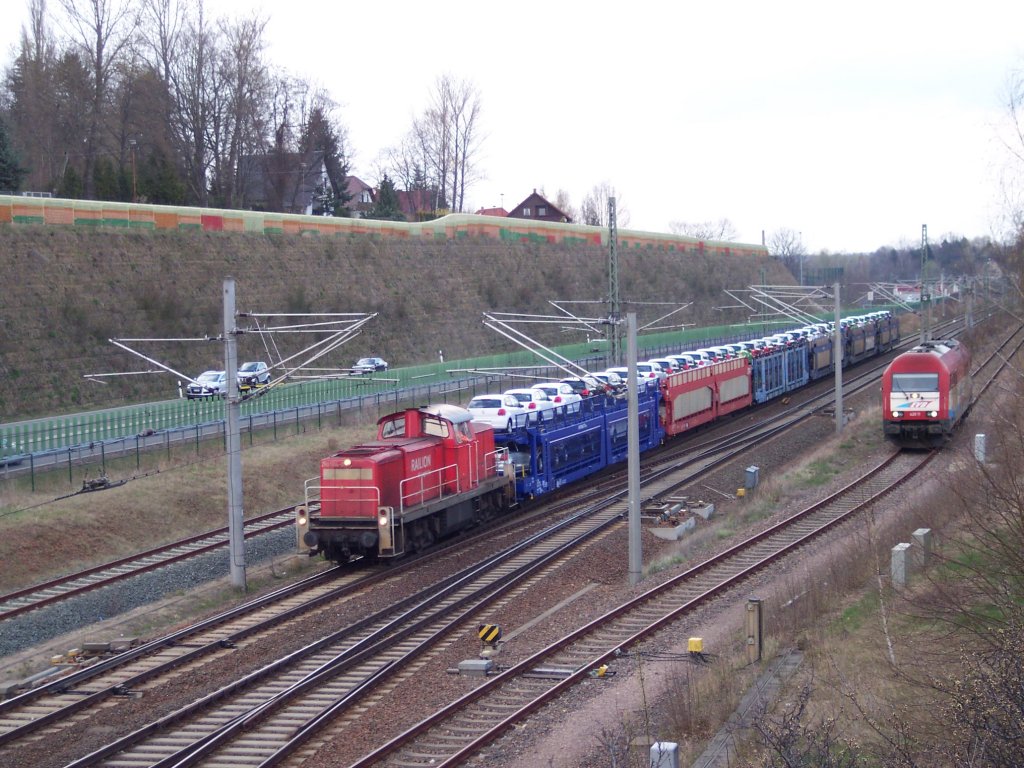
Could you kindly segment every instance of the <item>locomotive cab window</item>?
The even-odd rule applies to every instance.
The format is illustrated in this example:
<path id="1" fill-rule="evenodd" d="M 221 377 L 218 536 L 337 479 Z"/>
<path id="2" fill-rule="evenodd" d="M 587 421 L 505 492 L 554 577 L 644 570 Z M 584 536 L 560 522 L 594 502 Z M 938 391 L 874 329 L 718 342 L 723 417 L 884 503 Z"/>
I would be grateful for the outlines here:
<path id="1" fill-rule="evenodd" d="M 388 438 L 403 437 L 406 433 L 406 425 L 404 416 L 390 420 L 384 423 L 381 428 L 381 438 Z"/>
<path id="2" fill-rule="evenodd" d="M 424 415 L 422 422 L 421 432 L 424 435 L 436 436 L 444 438 L 449 437 L 450 432 L 449 427 L 449 422 L 433 416 Z"/>
<path id="3" fill-rule="evenodd" d="M 894 373 L 892 377 L 892 386 L 893 390 L 903 392 L 933 392 L 939 390 L 939 379 L 938 374 L 930 373 L 924 373 L 902 374 Z"/>

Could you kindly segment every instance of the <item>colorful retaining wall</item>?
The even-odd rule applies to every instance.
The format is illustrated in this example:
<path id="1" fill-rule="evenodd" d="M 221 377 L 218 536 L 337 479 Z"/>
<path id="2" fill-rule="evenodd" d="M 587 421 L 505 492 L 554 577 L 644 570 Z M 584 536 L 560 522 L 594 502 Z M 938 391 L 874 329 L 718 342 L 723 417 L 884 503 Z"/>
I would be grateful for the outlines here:
<path id="1" fill-rule="evenodd" d="M 316 236 L 361 235 L 395 238 L 452 240 L 467 237 L 484 237 L 513 242 L 527 241 L 540 243 L 606 245 L 608 232 L 601 227 L 464 214 L 451 214 L 432 221 L 412 223 L 243 211 L 0 195 L 0 224 L 25 225 L 54 225 L 162 230 L 192 230 Z M 642 248 L 686 252 L 707 252 L 724 255 L 733 254 L 766 255 L 766 249 L 759 245 L 706 241 L 668 234 L 619 229 L 619 246 L 623 248 Z"/>

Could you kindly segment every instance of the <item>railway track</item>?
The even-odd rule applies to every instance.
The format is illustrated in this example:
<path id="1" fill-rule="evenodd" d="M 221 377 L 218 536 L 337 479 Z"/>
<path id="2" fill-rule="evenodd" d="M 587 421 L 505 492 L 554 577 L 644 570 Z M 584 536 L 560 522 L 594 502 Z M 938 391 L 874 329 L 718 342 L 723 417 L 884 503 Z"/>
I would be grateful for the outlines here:
<path id="1" fill-rule="evenodd" d="M 395 658 L 389 658 L 385 655 L 377 663 L 376 669 L 370 662 L 370 670 L 360 669 L 353 673 L 348 673 L 340 691 L 332 690 L 326 695 L 337 703 L 329 711 L 321 711 L 312 718 L 310 722 L 325 719 L 337 711 L 351 706 L 368 691 L 388 680 L 388 675 L 393 675 L 395 667 L 408 663 L 409 657 L 401 655 Z M 226 754 L 230 754 L 233 749 L 239 749 L 243 752 L 252 750 L 251 736 L 245 736 L 239 743 L 241 747 L 221 746 L 222 742 L 228 745 L 230 738 L 221 730 L 223 726 L 217 724 L 199 744 L 194 741 L 169 753 L 165 760 L 175 762 L 186 759 L 191 760 L 202 758 L 205 764 L 205 756 L 214 754 L 219 749 L 224 749 Z M 353 652 L 343 647 L 340 649 L 336 648 L 327 652 L 335 654 L 327 659 L 320 659 L 318 664 L 314 663 L 314 669 L 304 671 L 292 685 L 310 686 L 315 684 L 321 674 L 331 676 L 341 674 L 341 668 L 354 662 L 349 658 Z M 288 696 L 275 695 L 268 698 L 265 696 L 263 702 L 250 705 L 236 705 L 236 709 L 240 706 L 248 713 L 245 717 L 240 717 L 233 727 L 237 734 L 247 730 L 253 722 L 262 718 L 267 711 L 281 707 Z M 676 479 L 671 480 L 665 479 L 666 486 L 660 488 L 659 483 L 664 482 L 653 472 L 649 475 L 645 491 L 655 495 L 679 484 L 680 480 Z M 621 511 L 611 515 L 607 520 L 597 524 L 589 524 L 590 530 L 583 537 L 595 535 L 595 531 L 603 530 L 605 526 L 613 524 L 622 513 Z M 305 705 L 300 703 L 298 709 L 284 710 L 288 713 L 284 716 L 284 722 L 290 722 L 307 712 Z M 142 762 L 134 763 L 129 751 L 118 758 L 117 765 L 151 765 L 143 758 Z M 446 619 L 431 618 L 430 621 L 434 624 L 447 621 L 447 626 L 453 625 L 462 620 L 458 618 Z M 423 647 L 414 653 L 422 653 L 426 647 L 439 641 L 440 635 L 419 644 Z M 500 576 L 510 583 L 514 583 L 515 579 L 506 570 L 499 570 Z M 268 755 L 264 749 L 264 759 L 279 759 L 272 756 L 286 747 L 280 745 Z M 103 764 L 103 758 L 93 756 L 90 762 L 80 762 L 81 765 Z M 798 411 L 804 412 L 804 418 L 808 409 L 807 404 L 792 410 L 794 414 Z M 216 699 L 229 694 L 222 690 L 210 695 Z M 749 434 L 742 438 L 734 438 L 739 444 L 753 437 Z M 770 430 L 757 439 L 769 439 L 774 432 Z M 695 459 L 693 464 L 703 470 L 708 463 L 701 464 Z M 574 539 L 570 535 L 571 546 L 576 546 L 581 539 Z M 238 689 L 251 685 L 254 680 L 239 684 Z M 302 691 L 296 691 L 289 696 L 299 696 L 301 701 Z M 709 462 L 714 460 L 705 455 L 700 461 Z M 482 586 L 482 594 L 486 594 L 491 588 Z M 393 644 L 393 638 L 389 640 L 385 637 L 380 641 Z M 367 644 L 362 639 L 354 642 L 361 646 Z M 467 608 L 465 615 L 469 615 L 476 608 Z M 342 647 L 345 643 L 352 642 L 351 638 L 341 641 Z M 280 692 L 280 683 L 271 685 Z M 211 764 L 217 764 L 218 760 L 211 757 Z M 81 693 L 71 693 L 72 697 L 76 696 L 81 697 Z M 276 726 L 270 726 L 270 733 L 274 732 Z M 142 748 L 145 753 L 152 748 Z M 256 740 L 260 741 L 263 737 L 256 736 Z M 107 690 L 116 690 L 116 685 Z M 814 410 L 820 406 L 814 406 L 809 409 Z M 719 454 L 723 450 L 719 444 Z M 0 740 L 4 733 L 0 730 Z M 123 758 L 129 762 L 120 762 Z M 177 713 L 180 718 L 184 713 Z M 232 761 L 236 759 L 237 755 L 232 757 Z M 231 645 L 230 641 L 224 645 Z M 215 716 L 213 722 L 218 721 Z"/>
<path id="2" fill-rule="evenodd" d="M 287 657 L 191 705 L 72 764 L 77 768 L 89 765 L 171 765 L 198 762 L 213 765 L 263 765 L 279 759 L 295 746 L 281 734 L 312 731 L 341 711 L 343 720 L 358 721 L 363 711 L 362 701 L 370 692 L 400 684 L 403 671 L 481 609 L 587 540 L 612 528 L 626 512 L 625 492 L 569 519 L 460 575 L 452 585 L 423 596 L 415 611 L 395 617 L 393 610 L 359 626 L 355 635 L 352 627 L 318 642 L 304 654 Z M 732 444 L 724 450 L 699 452 L 684 469 L 677 466 L 649 474 L 644 492 L 655 497 L 702 473 L 716 463 L 730 460 L 738 448 Z M 761 442 L 775 435 L 771 430 L 767 434 L 747 436 L 749 442 Z M 804 413 L 791 413 L 789 419 L 801 421 Z"/>
<path id="3" fill-rule="evenodd" d="M 38 731 L 64 726 L 83 712 L 123 693 L 173 679 L 183 669 L 192 669 L 289 620 L 299 620 L 314 609 L 327 609 L 331 600 L 341 600 L 380 581 L 413 571 L 421 558 L 410 558 L 399 565 L 378 573 L 348 572 L 341 586 L 331 583 L 343 569 L 316 576 L 225 612 L 203 622 L 89 666 L 0 703 L 0 747 L 33 737 Z M 522 526 L 538 520 L 550 520 L 572 508 L 590 505 L 586 512 L 569 517 L 570 536 L 579 540 L 619 521 L 627 509 L 620 475 L 594 488 L 576 493 L 561 501 L 525 515 L 501 528 L 490 530 L 465 539 L 446 556 L 464 563 L 464 552 L 496 539 L 521 535 Z M 655 496 L 675 488 L 715 465 L 729 460 L 735 453 L 772 437 L 775 429 L 743 431 L 744 435 L 730 434 L 724 443 L 703 443 L 685 457 L 679 453 L 644 472 L 645 492 Z M 793 424 L 806 416 L 802 409 L 792 409 L 778 417 Z M 336 643 L 346 642 L 350 633 L 339 634 Z M 495 572 L 496 579 L 509 579 L 504 571 Z"/>
<path id="4" fill-rule="evenodd" d="M 88 569 L 59 577 L 0 596 L 0 624 L 4 620 L 150 571 L 226 546 L 228 542 L 228 530 L 226 526 Z M 245 534 L 247 538 L 285 527 L 294 522 L 295 506 L 254 517 L 245 524 Z M 880 366 L 873 366 L 867 374 L 860 368 L 857 375 L 847 386 L 856 389 L 860 380 L 870 384 L 872 375 Z M 796 407 L 821 408 L 833 399 L 830 394 L 824 394 Z M 750 429 L 734 430 L 735 438 L 739 443 L 747 437 Z M 692 452 L 699 445 L 689 444 L 681 449 Z M 656 461 L 672 461 L 672 453 Z M 897 349 L 910 344 L 909 340 L 898 345 Z M 713 441 L 705 441 L 703 445 L 710 446 Z M 615 473 L 608 476 L 617 482 Z"/>
<path id="5" fill-rule="evenodd" d="M 352 768 L 369 768 L 373 766 L 430 766 L 434 768 L 461 765 L 548 703 L 575 686 L 586 684 L 606 665 L 613 665 L 635 645 L 691 615 L 694 611 L 849 519 L 855 513 L 911 478 L 929 462 L 934 454 L 893 453 L 887 460 L 841 491 L 721 554 L 652 589 L 491 678 L 465 696 L 353 764 Z"/>
<path id="6" fill-rule="evenodd" d="M 744 542 L 628 602 L 516 664 L 355 763 L 350 768 L 378 766 L 446 768 L 466 763 L 544 706 L 576 686 L 587 684 L 635 646 L 681 621 L 708 602 L 728 592 L 753 575 L 847 521 L 850 517 L 917 475 L 937 454 L 894 451 L 885 461 L 840 491 Z M 972 375 L 984 381 L 975 401 L 992 386 L 1009 361 L 1024 345 L 1020 326 L 1005 337 Z"/>
<path id="7" fill-rule="evenodd" d="M 304 743 L 334 718 L 332 737 L 341 729 L 365 727 L 365 696 L 383 684 L 395 686 L 415 658 L 477 613 L 486 601 L 495 599 L 585 539 L 598 534 L 614 521 L 614 516 L 599 526 L 560 525 L 557 535 L 526 543 L 517 551 L 483 563 L 420 608 L 368 630 L 358 641 L 350 636 L 332 648 L 328 637 L 296 665 L 287 660 L 272 665 L 287 670 L 283 677 L 244 679 L 201 700 L 68 766 L 159 766 L 198 764 L 217 766 L 271 766 L 293 755 L 309 754 Z M 585 681 L 590 673 L 619 653 L 831 528 L 917 471 L 931 456 L 897 454 L 850 487 L 634 600 L 487 682 L 454 705 L 357 763 L 361 765 L 455 765 L 571 685 Z M 410 740 L 431 726 L 441 730 L 443 738 L 427 735 Z M 569 670 L 552 681 L 550 669 Z"/>
<path id="8" fill-rule="evenodd" d="M 252 636 L 293 618 L 327 600 L 365 586 L 366 578 L 357 583 L 354 577 L 339 585 L 335 572 L 324 572 L 173 633 L 107 658 L 100 658 L 76 671 L 0 703 L 0 747 L 37 734 L 44 729 L 67 725 L 72 717 L 111 698 L 136 689 L 157 677 L 165 680 L 174 671 L 187 665 L 196 665 L 228 651 Z"/>
<path id="9" fill-rule="evenodd" d="M 197 556 L 228 545 L 228 529 L 226 526 L 162 546 L 0 596 L 0 621 L 113 584 L 120 581 Z M 254 537 L 294 524 L 295 514 L 293 506 L 254 517 L 245 522 L 244 533 L 246 538 Z"/>

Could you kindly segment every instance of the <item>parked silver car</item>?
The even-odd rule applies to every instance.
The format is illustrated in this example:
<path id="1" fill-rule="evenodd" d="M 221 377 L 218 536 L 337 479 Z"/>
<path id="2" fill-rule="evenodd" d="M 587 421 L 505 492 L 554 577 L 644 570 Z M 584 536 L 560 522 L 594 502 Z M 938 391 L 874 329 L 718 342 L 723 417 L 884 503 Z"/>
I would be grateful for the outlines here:
<path id="1" fill-rule="evenodd" d="M 270 380 L 270 372 L 266 362 L 246 362 L 239 369 L 237 374 L 239 390 L 245 392 L 251 389 L 268 384 Z"/>
<path id="2" fill-rule="evenodd" d="M 191 399 L 217 397 L 223 397 L 227 396 L 228 381 L 226 372 L 210 370 L 202 373 L 186 387 L 186 398 Z"/>

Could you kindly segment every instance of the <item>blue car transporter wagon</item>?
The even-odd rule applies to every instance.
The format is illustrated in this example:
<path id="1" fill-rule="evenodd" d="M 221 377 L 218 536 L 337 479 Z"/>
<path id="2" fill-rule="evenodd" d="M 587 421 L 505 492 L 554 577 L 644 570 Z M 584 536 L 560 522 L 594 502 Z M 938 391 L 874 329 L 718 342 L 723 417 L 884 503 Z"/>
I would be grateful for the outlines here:
<path id="1" fill-rule="evenodd" d="M 554 418 L 513 430 L 506 434 L 496 434 L 496 445 L 508 448 L 515 470 L 516 496 L 521 499 L 532 498 L 593 474 L 610 465 L 625 461 L 628 453 L 628 404 L 625 397 L 595 396 L 583 399 L 578 412 L 558 411 Z M 639 427 L 641 452 L 661 444 L 665 434 L 659 420 L 660 390 L 645 387 L 639 394 Z"/>

